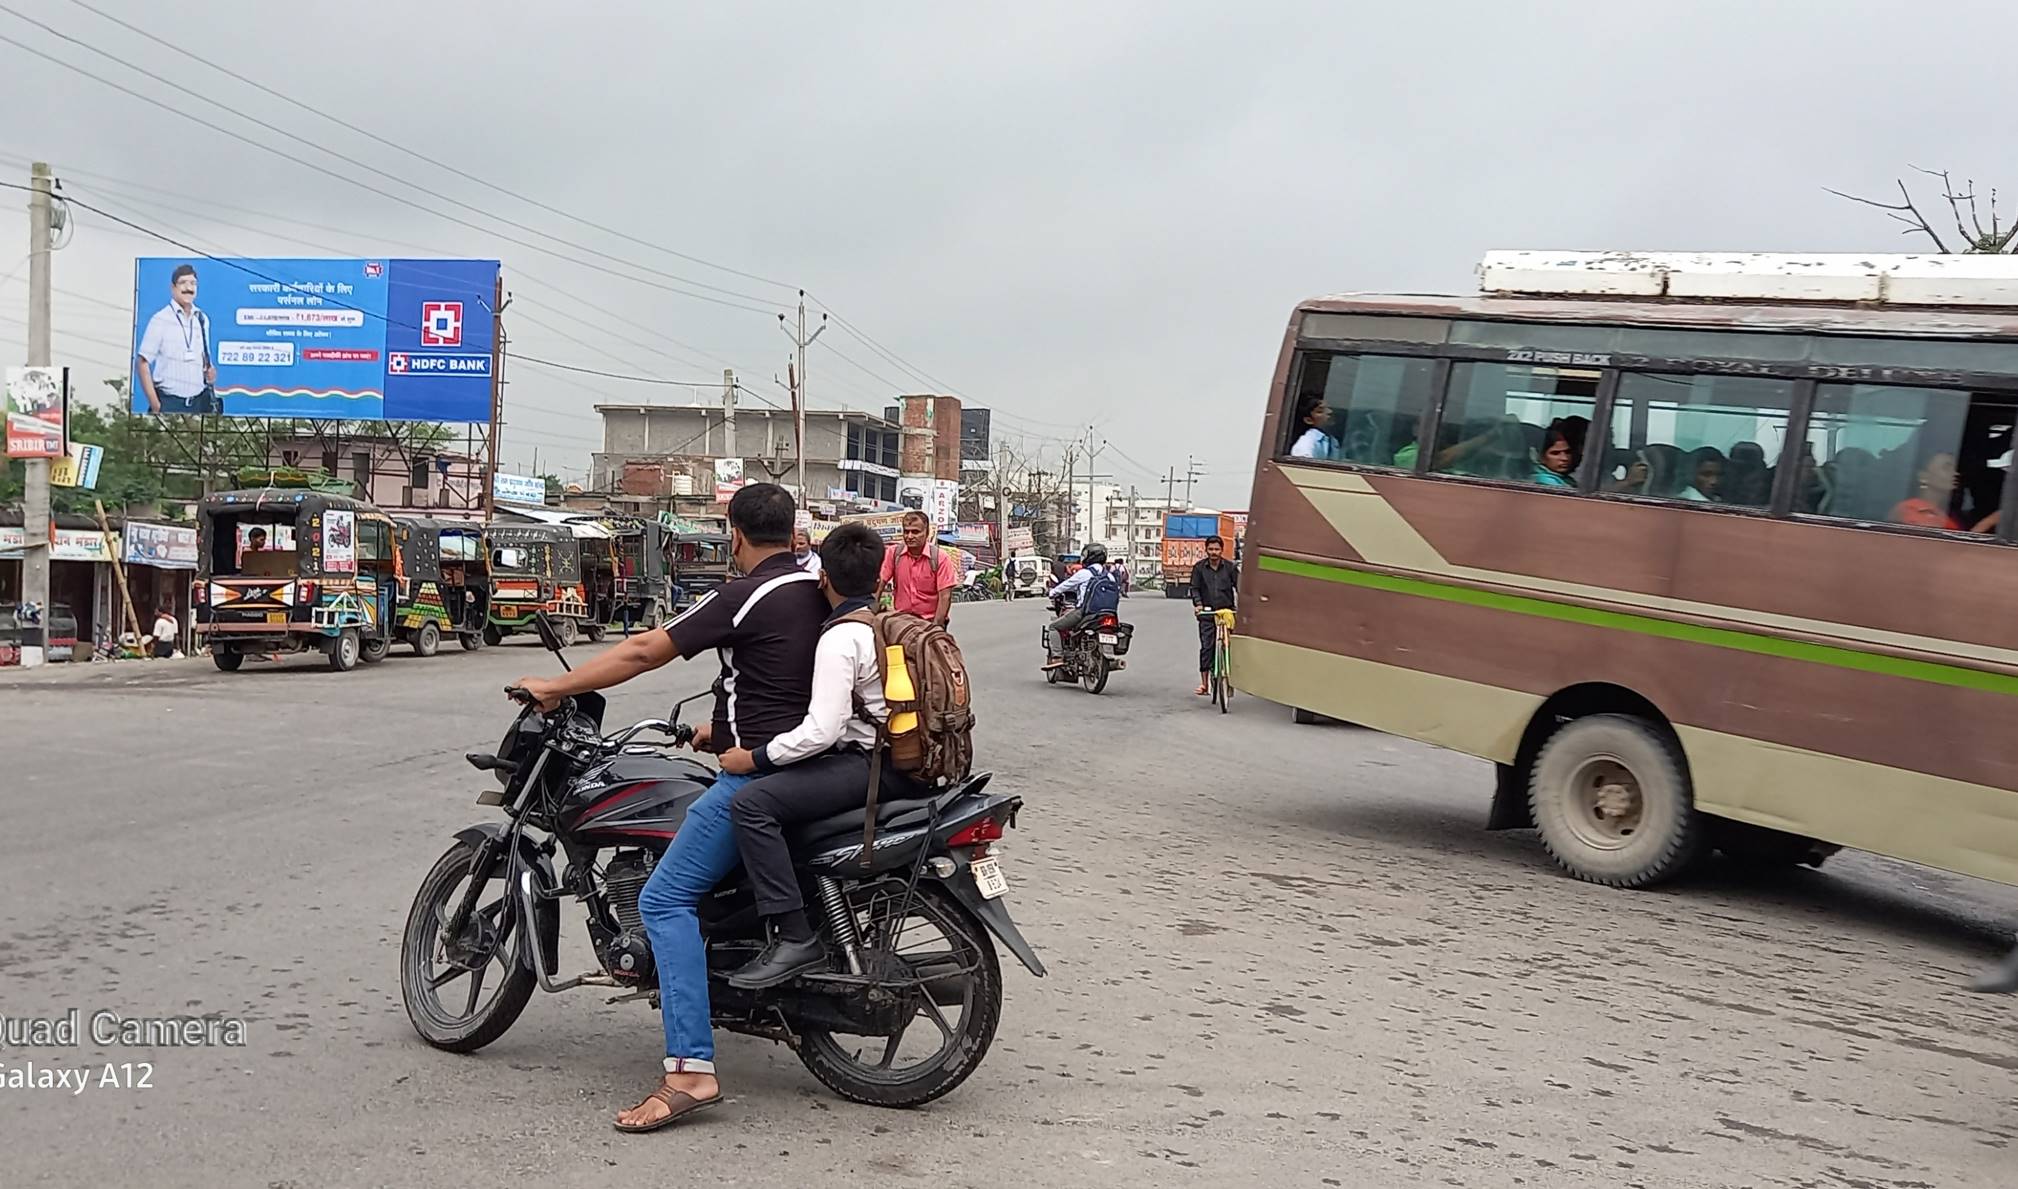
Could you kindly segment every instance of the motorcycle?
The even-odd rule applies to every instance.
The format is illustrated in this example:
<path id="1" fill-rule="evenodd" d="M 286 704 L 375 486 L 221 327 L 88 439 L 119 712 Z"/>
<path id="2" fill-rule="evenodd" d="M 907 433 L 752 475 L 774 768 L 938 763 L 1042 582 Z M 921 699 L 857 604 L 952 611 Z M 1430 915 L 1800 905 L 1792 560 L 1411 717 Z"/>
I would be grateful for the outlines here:
<path id="1" fill-rule="evenodd" d="M 1112 672 L 1127 668 L 1126 656 L 1132 641 L 1133 626 L 1121 622 L 1115 612 L 1098 612 L 1082 622 L 1076 627 L 1062 632 L 1059 642 L 1059 655 L 1063 663 L 1046 671 L 1047 683 L 1078 682 L 1088 693 L 1097 694 L 1103 691 Z M 1062 601 L 1053 598 L 1050 609 L 1054 618 L 1063 615 L 1066 609 Z"/>
<path id="2" fill-rule="evenodd" d="M 481 1049 L 507 1032 L 537 989 L 607 988 L 622 992 L 609 1001 L 659 1000 L 655 964 L 639 912 L 639 896 L 693 803 L 716 775 L 696 758 L 669 753 L 691 743 L 695 730 L 679 720 L 688 697 L 669 713 L 605 735 L 601 695 L 572 697 L 551 713 L 539 713 L 523 690 L 507 690 L 522 707 L 496 753 L 468 753 L 470 766 L 493 774 L 500 787 L 480 793 L 477 803 L 503 809 L 508 820 L 465 827 L 423 880 L 404 928 L 400 972 L 404 1005 L 417 1034 L 437 1048 L 461 1054 Z M 1021 810 L 1020 798 L 988 793 L 985 772 L 915 799 L 878 803 L 876 836 L 864 852 L 864 809 L 797 826 L 787 833 L 812 917 L 830 953 L 830 966 L 763 991 L 730 987 L 725 976 L 758 954 L 766 939 L 747 879 L 739 868 L 700 908 L 714 1027 L 787 1044 L 817 1080 L 850 1101 L 890 1107 L 916 1107 L 954 1090 L 987 1053 L 1000 1020 L 1003 981 L 995 940 L 1040 978 L 1045 969 L 1009 916 L 998 844 Z M 557 974 L 561 906 L 570 900 L 581 908 L 598 969 L 564 978 Z M 561 641 L 543 615 L 535 621 L 541 640 L 559 658 Z"/>

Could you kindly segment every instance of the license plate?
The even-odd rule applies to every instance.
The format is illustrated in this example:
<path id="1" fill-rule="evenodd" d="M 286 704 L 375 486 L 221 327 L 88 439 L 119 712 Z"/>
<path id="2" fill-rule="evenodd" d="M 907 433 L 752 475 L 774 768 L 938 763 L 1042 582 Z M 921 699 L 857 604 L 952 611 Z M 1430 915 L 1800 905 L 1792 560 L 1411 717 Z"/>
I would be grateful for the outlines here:
<path id="1" fill-rule="evenodd" d="M 266 622 L 270 625 L 283 625 L 287 623 L 289 618 L 288 613 L 283 611 L 270 611 L 266 613 Z"/>
<path id="2" fill-rule="evenodd" d="M 1114 645 L 1118 644 L 1118 635 L 1111 633 L 1101 633 L 1098 637 L 1100 643 L 1104 645 Z"/>
<path id="3" fill-rule="evenodd" d="M 994 858 L 981 858 L 971 861 L 970 870 L 980 893 L 986 899 L 998 898 L 1006 894 L 1008 887 L 1006 879 L 1001 870 L 1000 861 Z"/>

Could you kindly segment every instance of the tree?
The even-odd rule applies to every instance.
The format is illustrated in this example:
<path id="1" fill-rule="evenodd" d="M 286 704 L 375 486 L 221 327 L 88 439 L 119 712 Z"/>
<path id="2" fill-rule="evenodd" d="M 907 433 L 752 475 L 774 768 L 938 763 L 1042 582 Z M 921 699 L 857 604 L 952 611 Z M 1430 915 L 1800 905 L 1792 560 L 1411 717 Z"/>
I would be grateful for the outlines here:
<path id="1" fill-rule="evenodd" d="M 1987 195 L 1988 226 L 1983 221 L 1985 200 L 1979 199 L 1973 179 L 1968 179 L 1958 191 L 1949 172 L 1913 167 L 1915 171 L 1940 182 L 1939 198 L 1949 206 L 1961 247 L 1954 250 L 1924 216 L 1904 178 L 1895 179 L 1902 201 L 1893 204 L 1828 188 L 1827 193 L 1887 212 L 1888 217 L 1905 225 L 1904 235 L 1925 235 L 1941 254 L 2018 254 L 2018 221 L 2008 227 L 2002 223 L 1997 189 L 1991 188 Z"/>
<path id="2" fill-rule="evenodd" d="M 549 504 L 557 504 L 561 503 L 565 493 L 564 483 L 556 474 L 546 473 L 539 476 L 545 485 L 545 501 Z"/>

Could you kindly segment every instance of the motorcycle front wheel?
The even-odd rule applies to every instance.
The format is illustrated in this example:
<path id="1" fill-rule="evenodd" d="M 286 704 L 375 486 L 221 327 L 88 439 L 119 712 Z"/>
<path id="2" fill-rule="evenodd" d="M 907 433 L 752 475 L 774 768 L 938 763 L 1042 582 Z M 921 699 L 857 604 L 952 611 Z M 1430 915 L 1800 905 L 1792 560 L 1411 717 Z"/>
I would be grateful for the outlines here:
<path id="1" fill-rule="evenodd" d="M 818 1080 L 845 1099 L 862 1104 L 909 1109 L 932 1101 L 955 1089 L 977 1068 L 990 1047 L 1000 1019 L 1003 982 L 998 958 L 986 929 L 949 891 L 929 882 L 919 885 L 899 918 L 905 885 L 894 881 L 864 886 L 849 895 L 862 929 L 864 963 L 902 998 L 907 1013 L 895 1036 L 850 1036 L 807 1028 L 797 1055 Z"/>
<path id="2" fill-rule="evenodd" d="M 452 1052 L 474 1052 L 499 1038 L 511 1027 L 526 1006 L 537 984 L 525 947 L 528 931 L 521 926 L 520 915 L 509 902 L 504 863 L 480 877 L 483 885 L 468 922 L 456 938 L 446 936 L 446 924 L 465 896 L 477 851 L 470 843 L 459 841 L 440 858 L 423 881 L 410 910 L 402 941 L 400 974 L 403 1002 L 416 1032 L 431 1045 Z"/>

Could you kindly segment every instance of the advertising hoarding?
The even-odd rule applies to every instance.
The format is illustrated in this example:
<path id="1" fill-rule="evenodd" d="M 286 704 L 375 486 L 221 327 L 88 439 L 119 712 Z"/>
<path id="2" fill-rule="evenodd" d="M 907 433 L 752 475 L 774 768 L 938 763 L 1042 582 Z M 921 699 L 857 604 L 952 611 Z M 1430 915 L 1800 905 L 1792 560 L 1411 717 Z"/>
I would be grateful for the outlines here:
<path id="1" fill-rule="evenodd" d="M 744 483 L 744 466 L 742 458 L 719 458 L 714 461 L 715 484 L 714 497 L 716 503 L 727 503 Z"/>
<path id="2" fill-rule="evenodd" d="M 161 569 L 195 570 L 198 557 L 198 534 L 194 527 L 149 523 L 129 522 L 124 528 L 124 545 L 123 560 L 129 564 L 145 565 Z"/>
<path id="3" fill-rule="evenodd" d="M 68 389 L 67 369 L 47 366 L 8 367 L 5 377 L 5 417 L 6 456 L 13 458 L 62 458 L 66 452 L 65 430 Z"/>
<path id="4" fill-rule="evenodd" d="M 493 495 L 495 499 L 514 503 L 544 505 L 546 501 L 546 483 L 541 477 L 496 473 L 492 477 Z"/>
<path id="5" fill-rule="evenodd" d="M 71 441 L 65 456 L 51 461 L 50 482 L 54 486 L 95 489 L 104 455 L 104 447 Z"/>
<path id="6" fill-rule="evenodd" d="M 55 528 L 52 532 L 50 557 L 56 561 L 109 562 L 114 554 L 105 534 L 97 530 L 78 530 Z M 20 526 L 0 526 L 0 559 L 12 559 L 20 556 L 25 546 L 25 532 Z"/>
<path id="7" fill-rule="evenodd" d="M 489 421 L 497 260 L 229 259 L 166 257 L 135 260 L 133 411 L 140 413 L 220 413 L 237 416 L 464 422 Z"/>
<path id="8" fill-rule="evenodd" d="M 327 574 L 356 573 L 356 530 L 355 513 L 349 510 L 329 509 L 322 514 L 322 567 Z"/>

